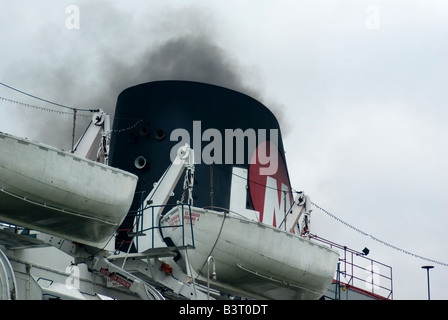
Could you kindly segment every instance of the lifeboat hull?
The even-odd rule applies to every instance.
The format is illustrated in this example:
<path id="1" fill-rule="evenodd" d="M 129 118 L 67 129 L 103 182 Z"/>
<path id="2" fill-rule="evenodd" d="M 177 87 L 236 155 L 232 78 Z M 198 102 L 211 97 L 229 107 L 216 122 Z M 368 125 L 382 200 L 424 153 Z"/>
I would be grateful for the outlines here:
<path id="1" fill-rule="evenodd" d="M 262 223 L 226 213 L 193 208 L 191 218 L 187 210 L 183 212 L 183 218 L 186 223 L 184 230 L 176 225 L 181 225 L 182 217 L 181 209 L 173 209 L 160 220 L 162 237 L 175 245 L 183 245 L 185 242 L 194 246 L 194 250 L 188 250 L 188 259 L 198 279 L 212 287 L 259 299 L 319 299 L 325 294 L 335 275 L 339 256 L 338 252 L 331 248 L 313 241 Z M 216 269 L 217 281 L 207 280 L 207 275 L 212 274 L 212 266 L 208 260 L 209 256 L 213 257 Z M 184 268 L 187 268 L 184 260 Z"/>
<path id="2" fill-rule="evenodd" d="M 71 153 L 36 142 L 6 134 L 0 132 L 0 221 L 36 230 L 67 239 L 91 245 L 99 244 L 110 239 L 127 214 L 132 202 L 138 178 L 131 173 L 80 157 Z"/>

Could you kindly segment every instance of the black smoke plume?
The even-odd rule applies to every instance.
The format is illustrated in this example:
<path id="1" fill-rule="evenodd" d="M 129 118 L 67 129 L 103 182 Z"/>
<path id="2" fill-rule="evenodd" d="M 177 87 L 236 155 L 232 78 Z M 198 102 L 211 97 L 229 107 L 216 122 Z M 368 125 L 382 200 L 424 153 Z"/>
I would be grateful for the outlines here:
<path id="1" fill-rule="evenodd" d="M 229 88 L 249 95 L 263 103 L 274 112 L 281 124 L 283 120 L 282 111 L 279 107 L 272 108 L 275 103 L 265 101 L 260 88 L 260 80 L 255 73 L 250 71 L 238 62 L 234 55 L 224 48 L 220 40 L 222 36 L 214 25 L 213 17 L 205 10 L 195 7 L 171 10 L 161 10 L 158 15 L 151 13 L 151 19 L 146 19 L 131 12 L 123 12 L 113 7 L 89 3 L 80 5 L 80 30 L 68 30 L 50 23 L 39 35 L 38 44 L 30 50 L 33 54 L 19 66 L 12 66 L 8 81 L 23 90 L 52 101 L 75 108 L 88 109 L 102 108 L 113 117 L 117 97 L 121 91 L 131 86 L 150 81 L 163 80 L 188 80 L 209 83 Z M 28 130 L 25 134 L 36 140 L 67 150 L 71 148 L 73 116 L 67 115 L 62 116 L 56 113 L 36 112 L 31 113 L 26 110 L 20 114 L 21 121 L 26 121 Z M 85 112 L 77 112 L 76 140 L 80 136 L 88 122 L 90 114 Z M 28 100 L 26 102 L 59 110 L 59 108 Z M 282 124 L 283 134 L 287 131 L 287 125 Z"/>

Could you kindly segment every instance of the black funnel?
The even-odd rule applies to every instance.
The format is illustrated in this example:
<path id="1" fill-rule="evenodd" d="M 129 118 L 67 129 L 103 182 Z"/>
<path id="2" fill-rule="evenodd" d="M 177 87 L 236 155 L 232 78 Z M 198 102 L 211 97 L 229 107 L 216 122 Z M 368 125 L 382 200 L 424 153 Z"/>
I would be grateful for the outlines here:
<path id="1" fill-rule="evenodd" d="M 272 112 L 258 101 L 240 92 L 209 84 L 185 81 L 159 81 L 141 84 L 124 90 L 118 97 L 114 118 L 110 149 L 110 165 L 136 174 L 139 178 L 135 197 L 129 214 L 122 226 L 123 230 L 117 238 L 117 249 L 126 250 L 129 242 L 126 231 L 132 229 L 134 218 L 132 213 L 138 211 L 144 199 L 171 163 L 177 149 L 186 142 L 195 150 L 195 182 L 193 194 L 194 207 L 213 207 L 217 210 L 241 209 L 250 211 L 255 210 L 260 221 L 280 227 L 281 221 L 292 203 L 291 191 L 279 124 Z M 175 203 L 180 200 L 183 190 L 183 177 L 182 177 L 168 203 Z M 234 201 L 239 203 L 231 203 L 231 193 Z M 232 180 L 234 188 L 232 193 Z"/>

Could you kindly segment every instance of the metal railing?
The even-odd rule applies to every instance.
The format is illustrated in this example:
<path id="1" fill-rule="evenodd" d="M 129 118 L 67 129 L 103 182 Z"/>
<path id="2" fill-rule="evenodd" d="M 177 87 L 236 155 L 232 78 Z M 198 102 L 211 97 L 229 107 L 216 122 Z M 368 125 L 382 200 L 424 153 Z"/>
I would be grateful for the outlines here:
<path id="1" fill-rule="evenodd" d="M 126 240 L 130 246 L 133 241 L 137 252 L 138 252 L 138 239 L 143 236 L 147 237 L 151 237 L 152 249 L 155 249 L 155 233 L 160 230 L 168 229 L 181 228 L 181 243 L 175 245 L 184 247 L 189 246 L 194 247 L 194 231 L 192 222 L 192 214 L 191 205 L 182 203 L 176 203 L 178 204 L 154 205 L 149 205 L 145 207 L 141 207 L 137 210 L 128 214 L 128 217 L 134 217 L 135 220 L 133 228 L 119 229 L 119 231 L 127 233 L 130 240 Z M 165 208 L 164 214 L 177 207 L 180 220 L 179 224 L 166 225 L 164 226 L 159 224 L 156 220 L 155 211 L 159 208 Z M 143 223 L 143 215 L 151 214 L 151 227 L 144 228 Z M 191 239 L 191 243 L 186 243 L 186 232 L 190 231 Z M 190 227 L 188 231 L 188 223 Z M 186 221 L 184 220 L 189 220 L 190 222 Z"/>
<path id="2" fill-rule="evenodd" d="M 334 282 L 337 289 L 335 299 L 338 299 L 337 291 L 341 288 L 345 289 L 350 288 L 356 291 L 371 295 L 374 298 L 393 299 L 392 267 L 375 260 L 365 257 L 369 253 L 359 252 L 315 235 L 310 235 L 310 239 L 316 240 L 326 244 L 338 250 L 340 254 L 338 268 Z"/>
<path id="3" fill-rule="evenodd" d="M 144 233 L 151 230 L 152 243 L 154 249 L 154 235 L 158 228 L 159 230 L 168 229 L 172 229 L 180 227 L 182 231 L 182 239 L 181 244 L 177 244 L 183 246 L 188 245 L 194 247 L 194 232 L 192 220 L 192 214 L 191 205 L 182 203 L 180 204 L 154 205 L 150 205 L 142 211 L 151 210 L 152 220 L 152 227 L 140 230 L 140 232 Z M 163 226 L 158 223 L 159 222 L 155 223 L 155 217 L 154 210 L 161 207 L 165 208 L 173 208 L 177 207 L 178 214 L 180 215 L 180 223 L 176 224 Z M 185 217 L 187 216 L 190 223 L 186 223 L 190 225 L 191 239 L 192 243 L 185 243 L 185 230 L 186 226 Z"/>

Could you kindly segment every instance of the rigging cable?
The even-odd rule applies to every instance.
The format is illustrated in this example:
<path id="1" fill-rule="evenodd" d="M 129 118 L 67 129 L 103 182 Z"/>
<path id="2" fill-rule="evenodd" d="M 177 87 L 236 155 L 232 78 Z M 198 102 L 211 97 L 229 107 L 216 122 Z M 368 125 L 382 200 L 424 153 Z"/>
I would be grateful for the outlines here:
<path id="1" fill-rule="evenodd" d="M 446 263 L 427 258 L 413 253 L 397 247 L 388 243 L 365 232 L 357 228 L 343 220 L 319 206 L 315 203 L 311 201 L 311 202 L 315 207 L 328 215 L 339 222 L 356 231 L 360 233 L 365 236 L 367 236 L 376 241 L 393 249 L 400 251 L 404 253 L 420 259 L 444 266 L 448 266 L 448 263 Z"/>
<path id="2" fill-rule="evenodd" d="M 58 106 L 64 108 L 72 110 L 85 111 L 93 112 L 97 112 L 99 110 L 97 109 L 85 109 L 75 108 L 64 105 L 47 100 L 28 93 L 8 85 L 4 83 L 0 82 L 0 86 L 1 85 L 15 91 L 25 95 L 44 102 Z"/>
<path id="3" fill-rule="evenodd" d="M 36 109 L 38 110 L 47 112 L 73 116 L 73 114 L 72 112 L 60 111 L 43 107 L 38 106 L 25 103 L 14 100 L 0 96 L 0 100 L 12 103 L 25 107 Z M 81 114 L 76 116 L 81 117 L 89 118 L 92 116 L 88 115 L 84 115 Z"/>
<path id="4" fill-rule="evenodd" d="M 374 236 L 354 226 L 339 218 L 333 214 L 311 201 L 311 204 L 321 211 L 328 215 L 337 221 L 343 224 L 361 234 L 368 237 L 388 247 L 401 252 L 420 259 L 437 264 L 448 267 L 448 263 L 438 261 L 418 255 L 409 251 L 405 250 L 393 245 Z M 263 184 L 250 180 L 249 178 L 241 176 L 223 168 L 220 166 L 215 166 L 232 174 L 233 175 L 252 183 L 259 185 Z M 283 192 L 285 190 L 282 190 L 265 185 L 264 186 L 268 188 Z M 291 187 L 291 191 L 298 194 L 304 191 L 298 191 Z"/>

